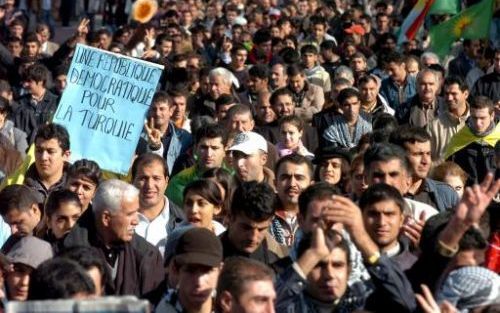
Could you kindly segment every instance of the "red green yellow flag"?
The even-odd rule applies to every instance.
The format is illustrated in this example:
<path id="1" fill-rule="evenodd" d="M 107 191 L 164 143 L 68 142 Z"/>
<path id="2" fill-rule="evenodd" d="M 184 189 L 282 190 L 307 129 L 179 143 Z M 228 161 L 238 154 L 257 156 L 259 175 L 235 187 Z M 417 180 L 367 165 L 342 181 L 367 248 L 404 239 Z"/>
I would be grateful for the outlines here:
<path id="1" fill-rule="evenodd" d="M 460 0 L 435 0 L 435 1 L 430 9 L 429 14 L 433 14 L 437 15 L 444 14 L 456 14 L 459 12 L 460 8 Z"/>
<path id="2" fill-rule="evenodd" d="M 398 44 L 408 41 L 413 39 L 424 21 L 425 17 L 432 6 L 435 0 L 418 0 L 417 2 L 403 22 L 400 31 L 398 40 Z"/>
<path id="3" fill-rule="evenodd" d="M 433 51 L 441 57 L 444 57 L 449 51 L 453 42 L 461 38 L 468 39 L 477 39 L 488 38 L 492 16 L 494 0 L 484 0 L 464 10 L 450 19 L 438 25 L 431 27 L 429 33 L 431 40 L 431 50 Z"/>

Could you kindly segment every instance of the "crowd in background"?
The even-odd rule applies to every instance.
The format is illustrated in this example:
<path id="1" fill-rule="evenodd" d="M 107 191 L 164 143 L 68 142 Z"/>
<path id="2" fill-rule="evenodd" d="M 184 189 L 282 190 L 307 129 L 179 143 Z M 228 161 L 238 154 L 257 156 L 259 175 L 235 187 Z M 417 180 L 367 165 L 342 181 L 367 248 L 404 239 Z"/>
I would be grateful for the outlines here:
<path id="1" fill-rule="evenodd" d="M 321 0 L 214 0 L 158 1 L 158 11 L 147 24 L 131 20 L 132 0 L 70 0 L 52 1 L 4 0 L 0 6 L 0 183 L 0 245 L 0 296 L 3 309 L 9 301 L 80 299 L 113 295 L 133 295 L 149 301 L 154 312 L 498 312 L 500 308 L 500 143 L 500 24 L 498 4 L 494 7 L 489 38 L 457 40 L 446 56 L 439 56 L 430 49 L 428 29 L 450 17 L 430 14 L 414 39 L 398 42 L 398 29 L 417 1 Z M 51 122 L 68 81 L 68 71 L 77 43 L 164 65 L 164 69 L 149 108 L 128 176 L 106 172 L 94 159 L 71 160 L 72 139 L 64 127 Z M 9 180 L 27 163 L 22 183 Z M 480 1 L 459 1 L 462 9 Z"/>

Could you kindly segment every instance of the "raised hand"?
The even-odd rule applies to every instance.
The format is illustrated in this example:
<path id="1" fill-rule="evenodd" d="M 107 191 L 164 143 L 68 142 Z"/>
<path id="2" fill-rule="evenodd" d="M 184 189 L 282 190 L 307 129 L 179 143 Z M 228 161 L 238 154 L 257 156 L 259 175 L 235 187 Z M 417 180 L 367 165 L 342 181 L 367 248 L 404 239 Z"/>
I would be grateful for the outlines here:
<path id="1" fill-rule="evenodd" d="M 464 194 L 455 211 L 455 217 L 462 221 L 469 226 L 472 225 L 478 224 L 480 219 L 493 198 L 496 196 L 500 189 L 500 179 L 494 181 L 494 176 L 492 173 L 488 173 L 481 184 L 476 184 L 471 187 L 466 187 Z"/>
<path id="2" fill-rule="evenodd" d="M 80 37 L 85 38 L 89 31 L 88 24 L 89 26 L 90 20 L 87 18 L 83 18 L 79 23 L 77 27 L 76 32 L 77 36 Z"/>
<path id="3" fill-rule="evenodd" d="M 403 234 L 408 238 L 409 238 L 413 247 L 418 248 L 419 246 L 420 239 L 426 220 L 426 212 L 422 211 L 420 215 L 418 220 L 414 220 L 413 218 L 409 217 L 405 223 L 402 228 Z"/>
<path id="4" fill-rule="evenodd" d="M 161 140 L 162 134 L 160 130 L 156 128 L 155 127 L 154 119 L 150 117 L 149 124 L 147 120 L 145 120 L 144 125 L 148 138 L 148 142 L 150 146 L 151 147 L 155 149 L 159 149 L 161 145 Z"/>
<path id="5" fill-rule="evenodd" d="M 436 302 L 432 294 L 429 289 L 426 285 L 421 285 L 422 289 L 422 294 L 415 294 L 416 298 L 422 309 L 426 313 L 456 313 L 459 311 L 453 306 L 449 302 L 445 301 L 439 305 Z"/>

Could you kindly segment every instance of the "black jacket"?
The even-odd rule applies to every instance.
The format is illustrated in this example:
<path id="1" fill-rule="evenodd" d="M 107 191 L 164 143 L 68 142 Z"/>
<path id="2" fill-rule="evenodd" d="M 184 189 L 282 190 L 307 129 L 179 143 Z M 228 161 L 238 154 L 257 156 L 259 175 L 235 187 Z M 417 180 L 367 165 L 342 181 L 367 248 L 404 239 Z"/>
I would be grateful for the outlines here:
<path id="1" fill-rule="evenodd" d="M 139 236 L 134 234 L 132 241 L 123 244 L 109 249 L 106 248 L 98 236 L 95 224 L 95 218 L 92 210 L 88 209 L 84 213 L 80 218 L 72 230 L 64 240 L 63 247 L 68 248 L 78 246 L 88 246 L 95 247 L 106 261 L 106 253 L 111 250 L 117 254 L 117 272 L 114 281 L 107 282 L 106 289 L 106 295 L 134 295 L 140 298 L 145 298 L 155 304 L 159 301 L 164 288 L 165 272 L 163 266 L 163 259 L 158 249 Z"/>

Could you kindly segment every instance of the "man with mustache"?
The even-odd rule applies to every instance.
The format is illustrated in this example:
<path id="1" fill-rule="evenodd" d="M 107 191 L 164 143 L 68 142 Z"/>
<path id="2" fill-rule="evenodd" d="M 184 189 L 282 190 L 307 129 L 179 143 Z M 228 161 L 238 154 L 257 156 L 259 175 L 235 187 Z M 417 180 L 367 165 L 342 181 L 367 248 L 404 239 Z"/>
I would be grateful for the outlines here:
<path id="1" fill-rule="evenodd" d="M 313 180 L 313 167 L 311 162 L 306 157 L 296 154 L 292 154 L 284 157 L 279 160 L 276 166 L 276 187 L 280 205 L 275 214 L 271 224 L 270 231 L 277 242 L 284 245 L 291 246 L 295 239 L 295 234 L 299 226 L 297 218 L 299 211 L 299 204 L 298 199 L 302 191 L 312 184 Z"/>
<path id="2" fill-rule="evenodd" d="M 135 233 L 135 228 L 138 224 L 139 190 L 133 186 L 120 180 L 110 179 L 99 185 L 94 197 L 92 210 L 87 210 L 80 218 L 72 230 L 65 239 L 63 244 L 65 248 L 77 246 L 88 246 L 95 247 L 106 261 L 111 273 L 111 278 L 106 286 L 105 295 L 134 295 L 141 298 L 145 298 L 156 304 L 157 300 L 155 293 L 161 286 L 165 276 L 162 257 L 159 250 Z"/>

